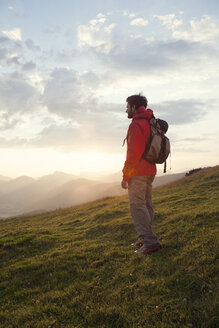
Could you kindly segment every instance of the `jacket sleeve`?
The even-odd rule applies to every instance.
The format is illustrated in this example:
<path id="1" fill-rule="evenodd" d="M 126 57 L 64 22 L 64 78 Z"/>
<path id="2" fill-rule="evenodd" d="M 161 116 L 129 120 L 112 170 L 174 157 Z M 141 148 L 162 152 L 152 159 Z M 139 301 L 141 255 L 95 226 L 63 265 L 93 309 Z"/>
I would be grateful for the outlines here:
<path id="1" fill-rule="evenodd" d="M 137 167 L 143 153 L 145 149 L 146 143 L 146 137 L 143 129 L 141 125 L 140 125 L 136 122 L 132 122 L 130 125 L 128 132 L 126 160 L 122 171 L 123 173 L 123 179 L 127 181 L 134 175 L 135 170 Z"/>

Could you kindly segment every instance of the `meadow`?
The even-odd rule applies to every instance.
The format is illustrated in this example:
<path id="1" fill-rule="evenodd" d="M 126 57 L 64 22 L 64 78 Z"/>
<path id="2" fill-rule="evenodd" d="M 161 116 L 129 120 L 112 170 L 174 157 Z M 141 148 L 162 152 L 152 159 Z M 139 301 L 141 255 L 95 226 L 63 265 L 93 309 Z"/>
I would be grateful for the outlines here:
<path id="1" fill-rule="evenodd" d="M 205 169 L 167 185 L 153 189 L 153 199 L 155 210 L 154 232 L 159 236 L 162 248 L 159 252 L 144 256 L 136 256 L 130 244 L 136 240 L 136 234 L 129 211 L 128 196 L 123 196 L 106 198 L 82 205 L 37 215 L 9 219 L 0 221 L 0 327 L 5 328 L 35 327 L 44 328 L 61 327 L 65 328 L 76 327 L 173 328 L 208 328 L 217 327 L 217 265 L 216 222 L 219 216 L 218 196 L 219 192 L 219 166 Z"/>

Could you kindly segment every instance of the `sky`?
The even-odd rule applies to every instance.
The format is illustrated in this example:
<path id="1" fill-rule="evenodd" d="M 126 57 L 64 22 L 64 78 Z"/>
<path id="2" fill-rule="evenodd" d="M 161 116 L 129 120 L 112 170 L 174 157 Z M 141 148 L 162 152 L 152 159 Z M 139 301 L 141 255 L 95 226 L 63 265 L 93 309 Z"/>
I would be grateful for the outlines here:
<path id="1" fill-rule="evenodd" d="M 57 171 L 75 174 L 86 172 L 112 173 L 122 170 L 125 159 L 126 148 L 121 146 L 130 122 L 125 114 L 127 97 L 140 92 L 148 98 L 148 108 L 152 108 L 156 117 L 166 120 L 169 124 L 168 136 L 171 143 L 171 156 L 167 163 L 168 173 L 176 173 L 199 167 L 213 166 L 218 164 L 219 152 L 219 135 L 218 130 L 219 110 L 219 2 L 215 0 L 186 0 L 182 1 L 170 0 L 125 0 L 79 0 L 0 0 L 0 156 L 1 160 L 0 175 L 15 177 L 23 175 L 37 177 Z M 158 173 L 162 172 L 163 167 L 159 165 Z"/>

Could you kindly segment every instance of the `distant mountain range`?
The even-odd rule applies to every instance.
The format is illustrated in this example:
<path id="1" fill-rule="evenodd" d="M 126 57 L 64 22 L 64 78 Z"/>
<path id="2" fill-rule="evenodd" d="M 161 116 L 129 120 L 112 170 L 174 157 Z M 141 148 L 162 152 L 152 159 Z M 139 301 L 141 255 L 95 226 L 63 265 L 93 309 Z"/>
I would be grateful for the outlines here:
<path id="1" fill-rule="evenodd" d="M 98 180 L 91 180 L 68 174 L 61 172 L 54 172 L 53 174 L 44 176 L 38 179 L 34 179 L 30 177 L 24 176 L 13 179 L 6 177 L 0 175 L 0 219 L 31 213 L 38 213 L 50 210 L 68 207 L 109 196 L 118 196 L 126 194 L 128 192 L 120 187 L 121 177 L 121 172 L 117 172 L 112 174 L 100 177 Z M 160 186 L 179 179 L 185 175 L 184 173 L 157 176 L 154 182 L 154 187 Z"/>

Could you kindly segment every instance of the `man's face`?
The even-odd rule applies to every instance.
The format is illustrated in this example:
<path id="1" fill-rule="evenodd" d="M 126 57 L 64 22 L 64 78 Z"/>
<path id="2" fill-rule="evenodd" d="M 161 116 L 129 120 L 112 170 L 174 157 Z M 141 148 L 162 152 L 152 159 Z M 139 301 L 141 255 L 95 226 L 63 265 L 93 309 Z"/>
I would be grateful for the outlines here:
<path id="1" fill-rule="evenodd" d="M 135 106 L 132 106 L 132 108 L 128 102 L 127 101 L 126 112 L 128 114 L 128 118 L 132 118 L 135 111 Z"/>

